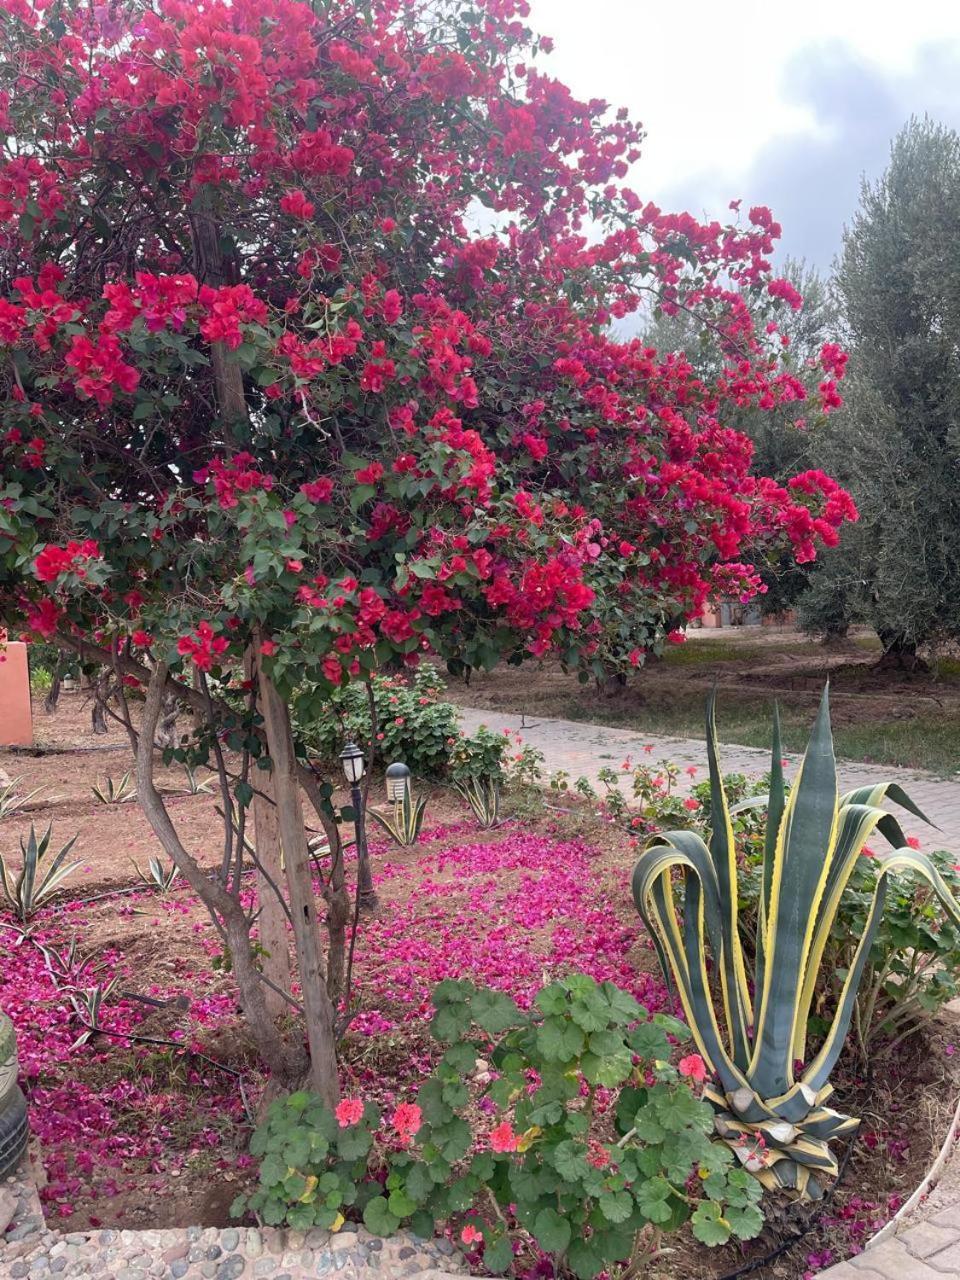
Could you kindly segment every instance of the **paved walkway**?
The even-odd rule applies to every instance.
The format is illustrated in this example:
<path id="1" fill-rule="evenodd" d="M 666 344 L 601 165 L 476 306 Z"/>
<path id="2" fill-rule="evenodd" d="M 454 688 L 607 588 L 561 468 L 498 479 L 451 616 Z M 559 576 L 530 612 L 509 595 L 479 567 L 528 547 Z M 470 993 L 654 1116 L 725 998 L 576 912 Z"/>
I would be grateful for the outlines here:
<path id="1" fill-rule="evenodd" d="M 694 765 L 702 771 L 692 780 L 681 772 L 681 781 L 687 787 L 706 778 L 706 748 L 704 740 L 662 737 L 587 723 L 460 707 L 462 726 L 470 733 L 482 724 L 495 731 L 506 729 L 520 732 L 523 742 L 543 751 L 547 772 L 565 770 L 572 780 L 584 775 L 602 792 L 597 776 L 604 767 L 617 769 L 628 756 L 636 763 L 670 760 L 682 767 Z M 923 849 L 943 848 L 960 855 L 960 780 L 944 780 L 920 771 L 841 761 L 838 767 L 841 787 L 846 790 L 881 781 L 897 781 L 939 830 L 928 827 L 907 815 L 902 824 L 907 834 L 919 836 Z M 759 775 L 769 770 L 769 752 L 760 748 L 720 745 L 723 771 Z M 798 753 L 786 753 L 788 777 L 800 759 Z"/>

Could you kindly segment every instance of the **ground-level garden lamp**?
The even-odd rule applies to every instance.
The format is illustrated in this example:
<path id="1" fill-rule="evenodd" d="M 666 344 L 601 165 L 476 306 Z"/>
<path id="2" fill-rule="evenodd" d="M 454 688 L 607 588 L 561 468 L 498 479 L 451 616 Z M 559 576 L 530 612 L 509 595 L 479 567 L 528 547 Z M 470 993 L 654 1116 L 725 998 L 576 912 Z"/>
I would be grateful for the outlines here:
<path id="1" fill-rule="evenodd" d="M 377 901 L 373 885 L 366 838 L 364 800 L 360 785 L 365 773 L 365 754 L 355 743 L 347 743 L 339 755 L 346 780 L 350 786 L 355 828 L 358 869 L 357 891 L 359 904 L 363 907 L 374 907 Z"/>
<path id="2" fill-rule="evenodd" d="M 715 1078 L 703 1093 L 715 1108 L 717 1133 L 767 1188 L 784 1187 L 807 1199 L 818 1199 L 838 1171 L 830 1140 L 855 1132 L 859 1122 L 830 1108 L 830 1075 L 846 1039 L 863 971 L 884 909 L 889 874 L 911 872 L 929 885 L 947 915 L 960 923 L 960 907 L 932 861 L 909 846 L 897 821 L 882 805 L 890 800 L 926 822 L 924 815 L 896 783 L 882 783 L 839 794 L 826 690 L 811 739 L 788 795 L 782 771 L 779 725 L 775 718 L 769 796 L 748 803 L 767 810 L 755 946 L 742 909 L 737 851 L 718 758 L 713 697 L 708 703 L 707 744 L 710 778 L 709 832 L 669 831 L 651 837 L 633 872 L 634 902 L 652 936 L 663 971 L 678 995 L 694 1039 Z M 808 1052 L 808 1023 L 822 981 L 821 966 L 843 893 L 870 836 L 880 835 L 890 847 L 872 852 L 875 881 L 867 919 L 822 1043 Z"/>
<path id="3" fill-rule="evenodd" d="M 411 784 L 411 772 L 408 766 L 401 762 L 394 762 L 387 767 L 385 775 L 387 800 L 392 803 L 402 803 L 403 799 Z"/>

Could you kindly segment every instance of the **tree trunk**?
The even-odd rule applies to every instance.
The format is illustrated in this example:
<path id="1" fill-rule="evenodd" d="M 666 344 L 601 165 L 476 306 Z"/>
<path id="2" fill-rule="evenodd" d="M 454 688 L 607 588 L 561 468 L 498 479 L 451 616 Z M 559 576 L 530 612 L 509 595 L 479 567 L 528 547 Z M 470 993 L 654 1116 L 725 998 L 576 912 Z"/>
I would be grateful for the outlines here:
<path id="1" fill-rule="evenodd" d="M 918 655 L 918 644 L 899 631 L 878 628 L 877 633 L 884 651 L 877 665 L 881 668 L 912 672 L 925 671 L 929 669 L 927 665 Z"/>
<path id="2" fill-rule="evenodd" d="M 162 699 L 161 714 L 156 735 L 156 745 L 161 748 L 175 748 L 177 744 L 177 722 L 179 710 L 178 699 L 173 695 L 167 695 Z"/>
<path id="3" fill-rule="evenodd" d="M 293 924 L 310 1053 L 309 1085 L 332 1109 L 340 1098 L 335 1046 L 334 1009 L 327 991 L 310 860 L 288 709 L 269 677 L 260 669 L 259 688 L 267 744 L 272 763 L 272 775 L 285 863 L 285 873 Z"/>
<path id="4" fill-rule="evenodd" d="M 252 808 L 258 868 L 256 880 L 259 909 L 257 919 L 260 945 L 263 949 L 262 970 L 271 983 L 283 992 L 291 989 L 291 969 L 286 914 L 277 894 L 284 882 L 284 874 L 279 819 L 271 772 L 257 770 Z M 274 1019 L 288 1007 L 279 992 L 268 989 L 264 995 L 268 1008 Z M 255 652 L 250 648 L 245 659 L 246 677 L 259 683 L 259 672 Z"/>
<path id="5" fill-rule="evenodd" d="M 106 701 L 109 696 L 110 672 L 98 677 L 95 681 L 91 681 L 91 688 L 93 693 L 92 722 L 92 732 L 96 735 L 102 735 L 108 733 L 108 727 L 106 717 Z"/>
<path id="6" fill-rule="evenodd" d="M 63 651 L 59 651 L 53 672 L 51 685 L 44 699 L 44 709 L 46 714 L 50 715 L 54 714 L 57 708 L 61 691 L 64 665 L 66 661 L 66 656 Z"/>
<path id="7" fill-rule="evenodd" d="M 229 950 L 241 1007 L 261 1058 L 280 1087 L 293 1087 L 303 1079 L 309 1063 L 300 1040 L 286 1040 L 277 1034 L 275 1023 L 268 1010 L 261 976 L 255 965 L 249 923 L 239 893 L 232 894 L 215 878 L 207 875 L 182 844 L 154 782 L 154 740 L 161 712 L 167 669 L 164 664 L 158 664 L 151 676 L 147 690 L 136 750 L 138 799 L 160 843 L 222 930 Z M 229 813 L 224 820 L 231 821 Z"/>

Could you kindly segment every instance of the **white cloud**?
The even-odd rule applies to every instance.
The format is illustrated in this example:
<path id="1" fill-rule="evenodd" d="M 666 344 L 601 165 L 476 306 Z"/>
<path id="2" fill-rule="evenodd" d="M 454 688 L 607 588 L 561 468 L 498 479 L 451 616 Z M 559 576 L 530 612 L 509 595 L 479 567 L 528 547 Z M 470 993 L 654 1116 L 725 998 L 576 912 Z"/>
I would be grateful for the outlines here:
<path id="1" fill-rule="evenodd" d="M 872 173 L 885 155 L 889 138 L 910 114 L 929 113 L 958 124 L 955 94 L 958 32 L 954 0 L 915 0 L 907 9 L 888 0 L 804 0 L 803 5 L 752 0 L 726 6 L 711 0 L 680 0 L 657 4 L 628 0 L 531 0 L 533 29 L 553 37 L 557 48 L 544 65 L 583 98 L 601 97 L 644 122 L 649 136 L 631 182 L 642 196 L 674 207 L 683 198 L 695 212 L 722 213 L 730 197 L 774 204 L 783 175 L 785 152 L 802 168 L 809 157 L 810 201 L 855 198 L 860 171 Z M 818 191 L 816 162 L 826 149 L 834 160 L 843 155 L 851 176 L 842 192 Z M 832 236 L 853 208 L 817 212 L 818 235 Z M 800 235 L 795 248 L 828 258 L 831 253 Z M 872 117 L 858 121 L 852 114 L 861 109 Z"/>

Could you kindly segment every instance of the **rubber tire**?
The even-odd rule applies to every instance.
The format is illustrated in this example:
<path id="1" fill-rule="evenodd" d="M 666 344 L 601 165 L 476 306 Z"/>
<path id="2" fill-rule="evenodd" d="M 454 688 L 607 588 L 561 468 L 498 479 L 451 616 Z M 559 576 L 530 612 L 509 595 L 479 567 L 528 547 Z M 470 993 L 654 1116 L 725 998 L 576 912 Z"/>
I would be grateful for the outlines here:
<path id="1" fill-rule="evenodd" d="M 27 1147 L 29 1134 L 26 1101 L 20 1089 L 16 1088 L 5 1109 L 0 1116 L 0 1180 L 19 1166 Z"/>
<path id="2" fill-rule="evenodd" d="M 6 1015 L 0 1013 L 0 1116 L 2 1116 L 14 1097 L 17 1087 L 18 1065 L 16 1051 L 16 1039 L 12 1023 Z"/>

